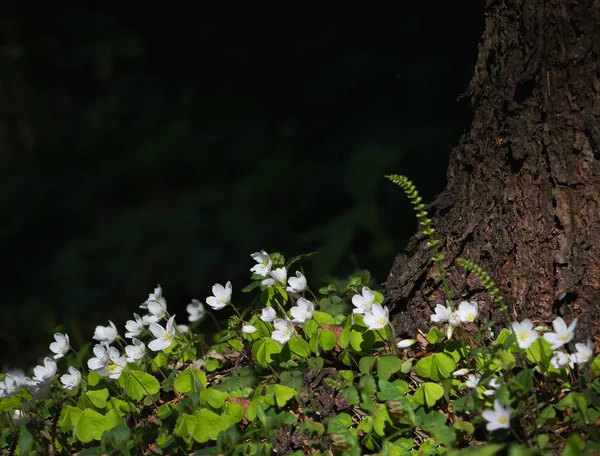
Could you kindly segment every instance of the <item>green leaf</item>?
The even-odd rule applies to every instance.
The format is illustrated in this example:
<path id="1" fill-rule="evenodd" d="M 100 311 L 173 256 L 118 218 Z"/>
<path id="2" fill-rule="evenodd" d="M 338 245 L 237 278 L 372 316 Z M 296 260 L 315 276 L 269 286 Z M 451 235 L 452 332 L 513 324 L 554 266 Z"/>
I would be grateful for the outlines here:
<path id="1" fill-rule="evenodd" d="M 410 390 L 408 383 L 402 380 L 397 380 L 392 383 L 381 379 L 378 381 L 379 391 L 377 394 L 378 399 L 382 401 L 393 400 L 398 400 L 406 395 Z"/>
<path id="2" fill-rule="evenodd" d="M 20 408 L 21 408 L 21 401 L 18 397 L 14 396 L 13 397 L 9 397 L 0 399 L 0 413 L 7 412 L 11 412 L 11 416 L 13 411 Z"/>
<path id="3" fill-rule="evenodd" d="M 109 393 L 107 387 L 99 390 L 89 390 L 85 393 L 95 407 L 101 409 L 105 408 L 107 404 L 107 400 Z"/>
<path id="4" fill-rule="evenodd" d="M 209 387 L 200 392 L 200 403 L 203 405 L 209 405 L 214 408 L 217 409 L 221 408 L 229 397 L 229 394 Z"/>
<path id="5" fill-rule="evenodd" d="M 34 447 L 35 443 L 36 443 L 32 434 L 25 428 L 20 431 L 20 433 L 17 446 L 19 451 L 19 455 L 30 455 Z"/>
<path id="6" fill-rule="evenodd" d="M 191 391 L 198 392 L 204 389 L 207 384 L 207 379 L 205 374 L 197 369 L 192 367 L 188 367 L 175 378 L 174 387 L 177 392 L 185 394 L 191 392 Z"/>
<path id="7" fill-rule="evenodd" d="M 118 452 L 126 455 L 128 443 L 131 437 L 131 431 L 125 423 L 121 423 L 103 434 L 101 440 L 101 448 L 105 454 L 118 454 Z"/>
<path id="8" fill-rule="evenodd" d="M 553 351 L 550 345 L 544 338 L 540 337 L 525 351 L 527 359 L 531 362 L 535 364 L 541 363 L 547 365 L 550 361 L 553 355 Z"/>
<path id="9" fill-rule="evenodd" d="M 487 445 L 477 446 L 473 446 L 465 449 L 459 450 L 452 450 L 447 453 L 448 456 L 494 456 L 504 449 L 505 444 L 489 444 Z"/>
<path id="10" fill-rule="evenodd" d="M 464 340 L 452 340 L 444 343 L 444 348 L 443 352 L 450 355 L 454 360 L 457 364 L 462 359 L 467 359 L 469 355 L 469 346 L 465 345 Z"/>
<path id="11" fill-rule="evenodd" d="M 270 306 L 274 308 L 278 308 L 278 303 L 281 307 L 285 305 L 288 299 L 287 293 L 282 289 L 280 285 L 276 284 L 265 289 L 261 295 L 261 302 L 266 306 Z"/>
<path id="12" fill-rule="evenodd" d="M 585 443 L 578 434 L 574 433 L 568 438 L 565 446 L 560 456 L 577 456 L 582 455 L 585 447 Z"/>
<path id="13" fill-rule="evenodd" d="M 402 365 L 402 361 L 395 356 L 382 356 L 377 359 L 377 372 L 379 379 L 385 380 L 387 381 L 390 377 L 401 369 Z"/>
<path id="14" fill-rule="evenodd" d="M 432 411 L 422 416 L 422 421 L 421 428 L 426 432 L 430 434 L 435 438 L 436 442 L 446 447 L 451 446 L 456 439 L 456 435 L 453 429 L 446 425 L 446 418 L 440 413 L 436 411 Z"/>
<path id="15" fill-rule="evenodd" d="M 358 386 L 361 391 L 361 397 L 364 402 L 370 401 L 372 396 L 374 396 L 377 390 L 377 386 L 374 377 L 371 375 L 364 375 L 360 378 Z"/>
<path id="16" fill-rule="evenodd" d="M 157 411 L 157 415 L 159 419 L 164 420 L 171 416 L 174 409 L 175 409 L 172 403 L 165 403 L 159 407 Z"/>
<path id="17" fill-rule="evenodd" d="M 375 336 L 372 331 L 368 330 L 365 327 L 363 331 L 358 331 L 354 329 L 350 330 L 350 343 L 353 349 L 359 352 L 367 352 L 372 346 L 375 341 Z"/>
<path id="18" fill-rule="evenodd" d="M 207 357 L 206 361 L 205 366 L 204 366 L 207 372 L 212 372 L 216 370 L 221 368 L 223 365 L 223 361 L 220 359 L 211 357 Z"/>
<path id="19" fill-rule="evenodd" d="M 198 421 L 197 417 L 194 415 L 186 414 L 184 413 L 179 416 L 176 422 L 173 432 L 187 441 L 189 441 L 192 433 L 195 429 L 197 427 Z"/>
<path id="20" fill-rule="evenodd" d="M 60 428 L 63 432 L 67 432 L 75 428 L 77 424 L 83 413 L 83 410 L 77 407 L 71 406 L 66 406 L 61 412 L 59 423 Z"/>
<path id="21" fill-rule="evenodd" d="M 319 252 L 318 251 L 314 251 L 306 254 L 302 254 L 294 257 L 289 260 L 286 265 L 286 269 L 289 271 L 291 265 L 292 265 L 297 262 L 301 262 L 301 263 L 319 254 Z"/>
<path id="22" fill-rule="evenodd" d="M 281 348 L 279 344 L 270 338 L 264 338 L 254 342 L 252 347 L 252 351 L 258 362 L 261 366 L 266 367 L 274 361 L 274 356 L 281 352 Z"/>
<path id="23" fill-rule="evenodd" d="M 312 318 L 314 321 L 320 325 L 334 325 L 335 323 L 334 317 L 330 315 L 330 314 L 319 311 L 315 311 Z"/>
<path id="24" fill-rule="evenodd" d="M 86 409 L 79 419 L 75 427 L 75 434 L 80 441 L 87 444 L 93 440 L 100 440 L 103 433 L 111 428 L 112 424 L 108 418 L 95 411 L 90 409 Z"/>
<path id="25" fill-rule="evenodd" d="M 311 357 L 307 362 L 307 367 L 314 370 L 318 370 L 323 368 L 324 364 L 324 359 L 320 357 Z"/>
<path id="26" fill-rule="evenodd" d="M 340 334 L 339 342 L 340 346 L 342 349 L 346 349 L 349 345 L 350 344 L 350 340 L 351 328 L 349 327 L 345 327 Z"/>
<path id="27" fill-rule="evenodd" d="M 475 430 L 475 429 L 473 424 L 467 421 L 457 419 L 453 424 L 454 429 L 468 436 L 474 435 L 473 434 Z"/>
<path id="28" fill-rule="evenodd" d="M 492 360 L 489 365 L 487 370 L 492 371 L 510 371 L 515 367 L 516 363 L 513 353 L 509 350 L 500 350 Z"/>
<path id="29" fill-rule="evenodd" d="M 301 359 L 306 358 L 310 356 L 310 348 L 308 342 L 302 338 L 298 334 L 294 334 L 288 342 L 288 346 L 292 354 L 296 356 Z"/>
<path id="30" fill-rule="evenodd" d="M 302 431 L 315 434 L 318 436 L 322 436 L 324 434 L 325 430 L 325 429 L 324 425 L 319 422 L 313 421 L 303 421 L 305 422 L 301 423 L 299 427 Z"/>
<path id="31" fill-rule="evenodd" d="M 319 343 L 320 347 L 326 352 L 334 349 L 337 343 L 337 339 L 334 333 L 328 330 L 322 330 L 318 332 Z"/>
<path id="32" fill-rule="evenodd" d="M 414 359 L 413 358 L 409 358 L 407 361 L 403 362 L 401 367 L 400 372 L 404 374 L 408 374 L 411 371 L 413 364 Z"/>
<path id="33" fill-rule="evenodd" d="M 243 407 L 236 403 L 232 402 L 226 402 L 224 410 L 223 418 L 228 422 L 230 426 L 232 426 L 243 420 L 244 416 L 244 411 Z"/>
<path id="34" fill-rule="evenodd" d="M 210 440 L 217 440 L 218 434 L 231 426 L 228 419 L 226 419 L 219 415 L 207 409 L 202 409 L 194 414 L 197 423 L 190 435 L 199 443 L 204 443 Z"/>
<path id="35" fill-rule="evenodd" d="M 262 281 L 263 280 L 258 280 L 251 283 L 245 287 L 241 290 L 243 293 L 247 293 L 259 287 Z"/>
<path id="36" fill-rule="evenodd" d="M 282 408 L 286 403 L 296 395 L 296 390 L 289 387 L 277 384 L 274 388 L 274 392 L 276 400 L 278 407 Z"/>
<path id="37" fill-rule="evenodd" d="M 420 359 L 415 366 L 415 371 L 420 377 L 429 378 L 435 381 L 439 381 L 452 376 L 452 372 L 456 371 L 456 364 L 454 360 L 450 355 L 443 353 L 436 353 Z"/>
<path id="38" fill-rule="evenodd" d="M 598 376 L 600 376 L 600 355 L 593 360 L 591 364 L 591 368 L 594 374 Z"/>
<path id="39" fill-rule="evenodd" d="M 541 434 L 537 436 L 537 441 L 539 448 L 543 450 L 548 444 L 550 441 L 550 436 L 547 434 Z"/>
<path id="40" fill-rule="evenodd" d="M 359 364 L 359 369 L 362 374 L 369 374 L 376 360 L 374 357 L 369 356 L 365 356 L 360 359 Z"/>
<path id="41" fill-rule="evenodd" d="M 533 387 L 533 369 L 524 369 L 516 375 L 513 385 L 516 388 L 520 389 L 523 394 L 528 395 Z"/>
<path id="42" fill-rule="evenodd" d="M 103 378 L 101 375 L 94 371 L 90 371 L 87 378 L 87 382 L 89 387 L 95 387 Z"/>
<path id="43" fill-rule="evenodd" d="M 133 370 L 124 370 L 119 379 L 120 386 L 124 388 L 125 394 L 130 398 L 134 400 L 139 401 L 147 395 L 155 395 L 160 389 L 160 385 L 157 379 L 153 376 L 145 372 Z"/>
<path id="44" fill-rule="evenodd" d="M 213 387 L 222 391 L 227 391 L 231 392 L 237 390 L 249 387 L 255 387 L 258 383 L 258 378 L 255 369 L 247 367 L 239 369 L 235 372 L 229 375 L 220 383 Z M 206 377 L 204 377 L 204 384 L 206 384 Z"/>
<path id="45" fill-rule="evenodd" d="M 436 344 L 442 342 L 445 338 L 445 337 L 444 333 L 434 326 L 430 330 L 427 336 L 427 339 L 430 344 Z"/>
<path id="46" fill-rule="evenodd" d="M 416 390 L 413 397 L 416 403 L 422 405 L 426 405 L 431 408 L 438 400 L 442 398 L 444 392 L 443 387 L 435 383 L 431 382 L 425 382 Z"/>

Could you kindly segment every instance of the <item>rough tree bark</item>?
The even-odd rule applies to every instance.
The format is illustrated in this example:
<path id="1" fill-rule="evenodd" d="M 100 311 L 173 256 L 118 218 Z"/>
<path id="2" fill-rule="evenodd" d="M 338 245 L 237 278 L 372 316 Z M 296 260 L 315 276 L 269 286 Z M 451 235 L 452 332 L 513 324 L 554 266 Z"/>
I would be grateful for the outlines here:
<path id="1" fill-rule="evenodd" d="M 486 6 L 486 22 L 474 76 L 466 93 L 474 106 L 474 119 L 469 130 L 451 152 L 446 188 L 428 208 L 444 258 L 452 294 L 456 300 L 473 299 L 479 300 L 482 321 L 504 320 L 476 278 L 455 264 L 456 257 L 464 257 L 482 266 L 497 283 L 515 318 L 549 322 L 558 314 L 568 320 L 579 317 L 577 339 L 595 338 L 598 347 L 600 319 L 600 0 L 490 0 Z M 432 308 L 445 301 L 440 279 L 422 234 L 418 233 L 409 242 L 406 253 L 398 255 L 388 278 L 387 296 L 398 330 L 407 335 L 429 328 Z"/>

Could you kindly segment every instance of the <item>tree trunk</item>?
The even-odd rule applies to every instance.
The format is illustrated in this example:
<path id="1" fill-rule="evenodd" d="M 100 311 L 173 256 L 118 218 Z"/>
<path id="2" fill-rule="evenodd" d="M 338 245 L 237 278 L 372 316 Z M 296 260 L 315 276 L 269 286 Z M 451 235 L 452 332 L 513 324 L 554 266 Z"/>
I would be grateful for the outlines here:
<path id="1" fill-rule="evenodd" d="M 486 6 L 486 24 L 474 76 L 467 93 L 474 107 L 474 122 L 451 154 L 446 188 L 428 208 L 444 258 L 451 292 L 455 300 L 477 300 L 480 304 L 480 321 L 504 320 L 475 276 L 456 265 L 455 259 L 464 257 L 480 265 L 495 280 L 515 319 L 531 318 L 536 322 L 549 323 L 557 314 L 569 321 L 579 317 L 577 339 L 599 338 L 600 297 L 600 0 L 489 0 Z M 406 254 L 397 256 L 387 283 L 387 297 L 398 331 L 413 336 L 417 328 L 425 330 L 431 326 L 430 316 L 435 305 L 444 302 L 444 293 L 423 234 L 418 232 L 409 242 Z"/>

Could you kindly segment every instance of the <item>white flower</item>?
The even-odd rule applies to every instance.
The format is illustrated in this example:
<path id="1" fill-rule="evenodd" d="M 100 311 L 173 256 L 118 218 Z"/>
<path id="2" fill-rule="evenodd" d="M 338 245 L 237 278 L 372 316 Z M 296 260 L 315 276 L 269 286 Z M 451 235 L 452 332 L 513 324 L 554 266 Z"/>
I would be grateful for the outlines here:
<path id="1" fill-rule="evenodd" d="M 162 289 L 160 285 L 156 285 L 158 286 L 155 288 L 153 293 L 150 293 L 148 298 L 145 302 L 140 305 L 140 308 L 145 309 L 149 308 L 148 307 L 149 302 L 158 302 L 162 300 L 164 300 L 164 298 L 162 298 Z"/>
<path id="2" fill-rule="evenodd" d="M 304 298 L 298 298 L 297 305 L 290 308 L 290 312 L 293 318 L 292 321 L 295 323 L 299 323 L 301 324 L 311 319 L 314 313 L 314 304 Z"/>
<path id="3" fill-rule="evenodd" d="M 448 318 L 448 323 L 450 327 L 455 327 L 459 326 L 461 322 L 461 318 L 458 312 L 451 312 Z"/>
<path id="4" fill-rule="evenodd" d="M 231 302 L 232 290 L 232 284 L 228 281 L 224 287 L 217 283 L 212 287 L 212 291 L 214 296 L 211 296 L 206 299 L 206 303 L 215 310 L 219 310 L 223 308 Z"/>
<path id="5" fill-rule="evenodd" d="M 521 322 L 513 322 L 511 326 L 516 336 L 519 348 L 524 349 L 528 348 L 538 339 L 539 335 L 537 331 L 533 327 L 533 323 L 530 319 L 526 319 Z"/>
<path id="6" fill-rule="evenodd" d="M 389 322 L 389 310 L 387 307 L 383 307 L 379 304 L 373 304 L 371 307 L 371 311 L 365 314 L 364 318 L 364 322 L 370 330 L 378 330 L 384 328 Z"/>
<path id="7" fill-rule="evenodd" d="M 125 323 L 125 327 L 127 331 L 125 334 L 125 337 L 128 338 L 138 337 L 142 332 L 145 326 L 142 318 L 136 313 L 134 313 L 134 320 L 129 320 Z"/>
<path id="8" fill-rule="evenodd" d="M 17 424 L 23 424 L 29 422 L 29 418 L 23 410 L 19 409 L 15 409 L 13 413 L 11 418 L 14 423 Z"/>
<path id="9" fill-rule="evenodd" d="M 469 374 L 468 377 L 467 382 L 466 380 L 465 384 L 468 388 L 473 389 L 477 387 L 481 378 L 478 375 L 474 374 Z"/>
<path id="10" fill-rule="evenodd" d="M 81 374 L 78 370 L 71 366 L 69 366 L 69 374 L 65 374 L 61 376 L 60 380 L 63 385 L 63 388 L 67 390 L 73 390 L 77 389 L 81 381 Z"/>
<path id="11" fill-rule="evenodd" d="M 68 335 L 59 333 L 55 333 L 54 336 L 55 342 L 52 342 L 49 347 L 52 352 L 55 353 L 54 359 L 58 359 L 66 355 L 70 347 L 70 343 Z"/>
<path id="12" fill-rule="evenodd" d="M 44 366 L 39 365 L 34 368 L 34 374 L 33 379 L 36 383 L 41 384 L 47 383 L 51 381 L 55 376 L 57 372 L 57 367 L 56 363 L 52 358 L 46 357 L 44 360 Z"/>
<path id="13" fill-rule="evenodd" d="M 276 312 L 274 308 L 269 306 L 262 309 L 261 317 L 260 317 L 263 322 L 272 322 L 276 317 Z"/>
<path id="14" fill-rule="evenodd" d="M 275 280 L 272 278 L 267 278 L 261 281 L 261 290 L 263 290 L 270 287 L 275 284 Z"/>
<path id="15" fill-rule="evenodd" d="M 36 382 L 30 378 L 25 376 L 21 370 L 17 370 L 6 373 L 4 381 L 0 381 L 0 397 L 9 397 L 13 395 L 18 394 L 22 387 L 31 388 L 35 386 Z"/>
<path id="16" fill-rule="evenodd" d="M 493 377 L 489 382 L 488 387 L 492 389 L 487 389 L 482 393 L 487 396 L 491 396 L 495 394 L 495 390 L 499 388 L 501 386 L 500 379 L 497 377 Z"/>
<path id="17" fill-rule="evenodd" d="M 551 360 L 552 366 L 556 369 L 560 369 L 569 365 L 572 369 L 574 366 L 574 362 L 573 357 L 568 354 L 561 351 L 556 351 L 553 356 Z"/>
<path id="18" fill-rule="evenodd" d="M 129 345 L 125 346 L 125 350 L 127 357 L 127 362 L 133 363 L 139 361 L 143 359 L 146 353 L 146 347 L 144 343 L 136 338 L 132 338 L 133 345 Z"/>
<path id="19" fill-rule="evenodd" d="M 470 371 L 470 369 L 466 368 L 462 368 L 455 371 L 454 371 L 452 375 L 455 377 L 458 377 L 463 376 L 469 373 Z"/>
<path id="20" fill-rule="evenodd" d="M 188 325 L 182 324 L 176 324 L 175 327 L 176 331 L 181 334 L 190 334 L 190 329 Z"/>
<path id="21" fill-rule="evenodd" d="M 112 321 L 109 321 L 110 326 L 96 326 L 93 338 L 95 340 L 102 342 L 112 343 L 117 337 L 118 333 L 116 327 Z"/>
<path id="22" fill-rule="evenodd" d="M 147 309 L 150 314 L 143 316 L 142 320 L 144 325 L 149 325 L 152 323 L 157 323 L 163 319 L 166 315 L 167 311 L 167 304 L 165 299 L 161 296 L 157 295 L 158 299 L 154 300 L 148 300 L 146 303 Z"/>
<path id="23" fill-rule="evenodd" d="M 20 389 L 17 384 L 17 383 L 10 374 L 6 374 L 6 375 L 3 381 L 0 381 L 0 398 L 4 398 L 9 397 L 17 393 Z"/>
<path id="24" fill-rule="evenodd" d="M 148 344 L 148 348 L 149 348 L 153 351 L 159 351 L 164 350 L 171 346 L 174 340 L 174 328 L 173 330 L 174 318 L 176 316 L 172 316 L 168 321 L 165 329 L 160 325 L 156 323 L 152 323 L 149 327 L 151 333 L 154 335 L 155 339 Z"/>
<path id="25" fill-rule="evenodd" d="M 307 281 L 305 277 L 301 272 L 297 271 L 296 273 L 296 277 L 290 277 L 288 280 L 289 285 L 286 289 L 287 292 L 298 294 L 302 293 L 306 289 L 307 285 Z"/>
<path id="26" fill-rule="evenodd" d="M 122 370 L 127 364 L 125 357 L 120 356 L 119 351 L 114 347 L 110 347 L 105 343 L 95 345 L 93 351 L 96 356 L 88 360 L 88 367 L 92 370 L 103 376 L 108 376 L 112 379 L 118 379 Z"/>
<path id="27" fill-rule="evenodd" d="M 466 302 L 468 301 L 462 301 L 459 305 L 457 312 L 459 318 L 462 323 L 470 323 L 474 322 L 478 315 L 478 305 L 476 301 Z"/>
<path id="28" fill-rule="evenodd" d="M 284 344 L 290 340 L 294 333 L 294 327 L 292 321 L 287 318 L 283 319 L 275 319 L 274 324 L 275 330 L 271 333 L 271 338 L 279 343 Z"/>
<path id="29" fill-rule="evenodd" d="M 188 318 L 190 322 L 198 321 L 203 318 L 206 312 L 204 307 L 202 303 L 196 299 L 192 299 L 191 303 L 187 305 L 186 310 L 190 314 Z"/>
<path id="30" fill-rule="evenodd" d="M 127 366 L 127 360 L 123 355 L 122 357 L 116 347 L 109 347 L 108 352 L 109 360 L 107 365 L 104 371 L 97 372 L 104 376 L 108 375 L 111 379 L 115 380 L 119 378 L 123 369 Z"/>
<path id="31" fill-rule="evenodd" d="M 491 409 L 484 410 L 482 413 L 482 417 L 487 421 L 486 428 L 488 431 L 492 431 L 500 429 L 506 429 L 510 428 L 510 416 L 511 410 L 509 407 L 505 408 L 498 402 L 500 401 L 495 400 L 493 410 Z"/>
<path id="32" fill-rule="evenodd" d="M 287 278 L 287 271 L 285 267 L 281 267 L 274 270 L 270 271 L 270 275 L 279 285 L 283 287 L 285 285 Z"/>
<path id="33" fill-rule="evenodd" d="M 543 337 L 551 344 L 553 351 L 559 348 L 573 339 L 574 335 L 575 328 L 577 323 L 577 317 L 573 320 L 569 327 L 567 327 L 566 323 L 561 317 L 557 317 L 553 322 L 554 332 L 545 333 Z"/>
<path id="34" fill-rule="evenodd" d="M 375 301 L 375 297 L 371 289 L 367 287 L 362 287 L 362 294 L 357 294 L 352 297 L 352 304 L 356 307 L 353 311 L 353 313 L 358 314 L 365 314 L 371 311 L 371 309 Z"/>
<path id="35" fill-rule="evenodd" d="M 285 285 L 287 278 L 287 272 L 285 266 L 268 272 L 271 277 L 264 279 L 261 283 L 261 288 L 264 289 L 269 287 L 277 283 L 278 284 L 283 287 Z"/>
<path id="36" fill-rule="evenodd" d="M 90 370 L 100 372 L 105 370 L 109 361 L 108 346 L 105 342 L 100 344 L 96 344 L 93 348 L 93 352 L 95 356 L 89 359 L 87 363 Z"/>
<path id="37" fill-rule="evenodd" d="M 397 347 L 401 349 L 405 349 L 411 346 L 416 343 L 416 340 L 414 339 L 406 339 L 402 340 L 397 343 Z"/>
<path id="38" fill-rule="evenodd" d="M 440 304 L 437 304 L 434 310 L 435 314 L 431 316 L 431 321 L 438 323 L 443 323 L 448 321 L 452 313 L 452 311 L 449 306 L 446 307 Z"/>
<path id="39" fill-rule="evenodd" d="M 244 325 L 242 329 L 242 332 L 246 334 L 252 334 L 256 332 L 257 330 L 258 329 L 254 326 L 249 324 L 245 325 Z"/>
<path id="40" fill-rule="evenodd" d="M 579 364 L 584 363 L 590 361 L 593 355 L 593 348 L 591 340 L 588 340 L 586 344 L 580 343 L 575 344 L 576 353 L 572 354 L 571 357 L 575 363 Z"/>
<path id="41" fill-rule="evenodd" d="M 268 253 L 263 250 L 260 252 L 256 252 L 250 255 L 258 264 L 249 269 L 255 273 L 262 276 L 267 276 L 271 270 L 272 266 L 272 261 Z"/>

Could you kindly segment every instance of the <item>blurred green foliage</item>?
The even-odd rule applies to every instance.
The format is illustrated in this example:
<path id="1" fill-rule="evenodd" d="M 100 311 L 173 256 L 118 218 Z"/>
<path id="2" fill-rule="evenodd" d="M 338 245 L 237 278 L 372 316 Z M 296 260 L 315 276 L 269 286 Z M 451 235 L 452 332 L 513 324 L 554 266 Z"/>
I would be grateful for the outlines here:
<path id="1" fill-rule="evenodd" d="M 172 310 L 183 317 L 190 298 L 205 299 L 213 283 L 231 280 L 238 291 L 249 282 L 250 252 L 279 250 L 288 255 L 320 250 L 308 279 L 322 283 L 332 274 L 344 276 L 359 268 L 369 268 L 378 281 L 383 282 L 395 255 L 417 227 L 402 194 L 382 177 L 396 171 L 410 176 L 428 201 L 443 188 L 448 153 L 469 121 L 468 107 L 455 101 L 470 79 L 482 26 L 481 7 L 470 5 L 405 5 L 401 2 L 364 5 L 357 11 L 296 11 L 272 1 L 233 10 L 227 5 L 208 2 L 192 11 L 165 5 L 135 9 L 101 7 L 3 6 L 0 23 L 0 147 L 2 155 L 0 199 L 5 215 L 0 234 L 5 267 L 0 288 L 3 310 L 0 339 L 5 351 L 0 366 L 29 365 L 44 354 L 59 324 L 79 346 L 90 340 L 94 326 L 110 319 L 121 325 L 159 282 Z"/>

